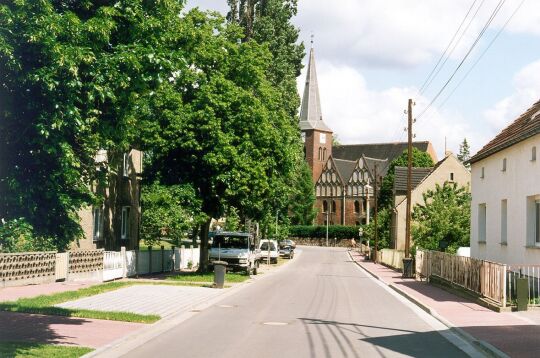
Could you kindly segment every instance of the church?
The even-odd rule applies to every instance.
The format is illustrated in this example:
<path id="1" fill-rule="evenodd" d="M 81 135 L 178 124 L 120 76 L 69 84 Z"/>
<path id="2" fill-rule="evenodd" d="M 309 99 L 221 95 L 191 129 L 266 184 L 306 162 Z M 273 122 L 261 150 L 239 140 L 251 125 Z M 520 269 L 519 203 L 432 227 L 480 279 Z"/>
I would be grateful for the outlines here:
<path id="1" fill-rule="evenodd" d="M 407 142 L 338 145 L 333 145 L 333 132 L 323 119 L 316 70 L 314 51 L 313 46 L 310 51 L 305 85 L 300 112 L 300 120 L 299 124 L 304 145 L 304 156 L 311 169 L 316 197 L 317 216 L 314 224 L 321 225 L 339 225 L 356 226 L 368 224 L 373 216 L 375 185 L 379 188 L 391 162 L 407 149 Z M 434 163 L 438 163 L 436 153 L 431 143 L 427 141 L 413 142 L 413 146 L 420 150 L 428 153 L 432 158 Z"/>

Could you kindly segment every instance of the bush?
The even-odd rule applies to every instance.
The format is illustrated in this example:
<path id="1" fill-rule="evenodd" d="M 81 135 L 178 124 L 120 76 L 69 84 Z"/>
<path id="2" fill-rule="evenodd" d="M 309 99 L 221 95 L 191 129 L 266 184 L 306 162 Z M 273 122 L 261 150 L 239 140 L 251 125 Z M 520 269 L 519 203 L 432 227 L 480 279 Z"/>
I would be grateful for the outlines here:
<path id="1" fill-rule="evenodd" d="M 289 226 L 289 237 L 306 238 L 326 238 L 326 226 L 309 226 L 299 225 L 297 226 Z M 353 238 L 358 239 L 358 229 L 361 227 L 353 226 L 331 225 L 328 228 L 328 237 L 332 239 L 334 238 L 341 239 L 348 239 Z"/>
<path id="2" fill-rule="evenodd" d="M 0 223 L 0 252 L 8 253 L 21 252 L 52 251 L 56 250 L 53 239 L 49 237 L 34 236 L 33 227 L 23 218 L 6 221 L 2 220 Z"/>

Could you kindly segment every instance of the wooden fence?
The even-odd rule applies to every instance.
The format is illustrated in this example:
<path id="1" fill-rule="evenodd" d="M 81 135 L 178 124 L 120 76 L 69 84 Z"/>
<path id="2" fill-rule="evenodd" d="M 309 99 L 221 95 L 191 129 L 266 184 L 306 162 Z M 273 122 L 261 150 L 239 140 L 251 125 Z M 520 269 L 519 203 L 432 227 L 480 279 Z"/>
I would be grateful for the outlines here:
<path id="1" fill-rule="evenodd" d="M 418 251 L 416 255 L 416 270 L 418 279 L 428 278 L 435 276 L 479 295 L 490 299 L 501 306 L 506 306 L 506 265 L 467 257 L 457 256 L 441 252 L 431 251 Z"/>

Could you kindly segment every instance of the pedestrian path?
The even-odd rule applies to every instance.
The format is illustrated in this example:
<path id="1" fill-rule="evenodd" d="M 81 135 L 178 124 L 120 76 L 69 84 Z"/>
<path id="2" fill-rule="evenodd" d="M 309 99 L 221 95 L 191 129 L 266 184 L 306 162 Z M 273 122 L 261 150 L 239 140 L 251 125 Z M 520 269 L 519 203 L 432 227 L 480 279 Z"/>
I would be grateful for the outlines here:
<path id="1" fill-rule="evenodd" d="M 20 298 L 26 298 L 35 297 L 41 295 L 46 295 L 68 291 L 74 291 L 101 283 L 94 281 L 78 281 L 74 282 L 58 282 L 43 284 L 0 288 L 0 302 L 7 301 L 14 301 Z"/>
<path id="2" fill-rule="evenodd" d="M 445 323 L 462 330 L 471 335 L 478 340 L 486 342 L 512 357 L 540 357 L 540 327 L 537 323 L 539 315 L 532 311 L 530 319 L 526 313 L 516 313 L 508 312 L 498 313 L 490 310 L 471 301 L 429 284 L 411 279 L 405 279 L 401 277 L 401 273 L 381 265 L 366 260 L 360 254 L 351 252 L 353 260 L 380 280 L 409 297 Z"/>
<path id="3" fill-rule="evenodd" d="M 192 309 L 194 305 L 211 299 L 221 294 L 223 291 L 210 288 L 185 286 L 147 285 L 135 285 L 132 286 L 60 304 L 56 306 L 64 308 L 130 312 L 141 314 L 156 314 L 164 318 L 173 314 Z"/>

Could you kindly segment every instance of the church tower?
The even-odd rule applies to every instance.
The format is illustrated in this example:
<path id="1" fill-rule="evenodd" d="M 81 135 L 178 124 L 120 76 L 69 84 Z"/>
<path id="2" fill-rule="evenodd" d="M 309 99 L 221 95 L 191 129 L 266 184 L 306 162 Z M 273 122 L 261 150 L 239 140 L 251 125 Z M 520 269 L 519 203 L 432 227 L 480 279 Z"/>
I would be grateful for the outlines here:
<path id="1" fill-rule="evenodd" d="M 314 183 L 318 180 L 325 163 L 332 153 L 332 131 L 324 122 L 322 117 L 319 92 L 316 71 L 313 44 L 312 39 L 307 73 L 300 114 L 300 121 L 299 123 L 304 143 L 305 158 L 312 171 L 312 178 Z"/>

